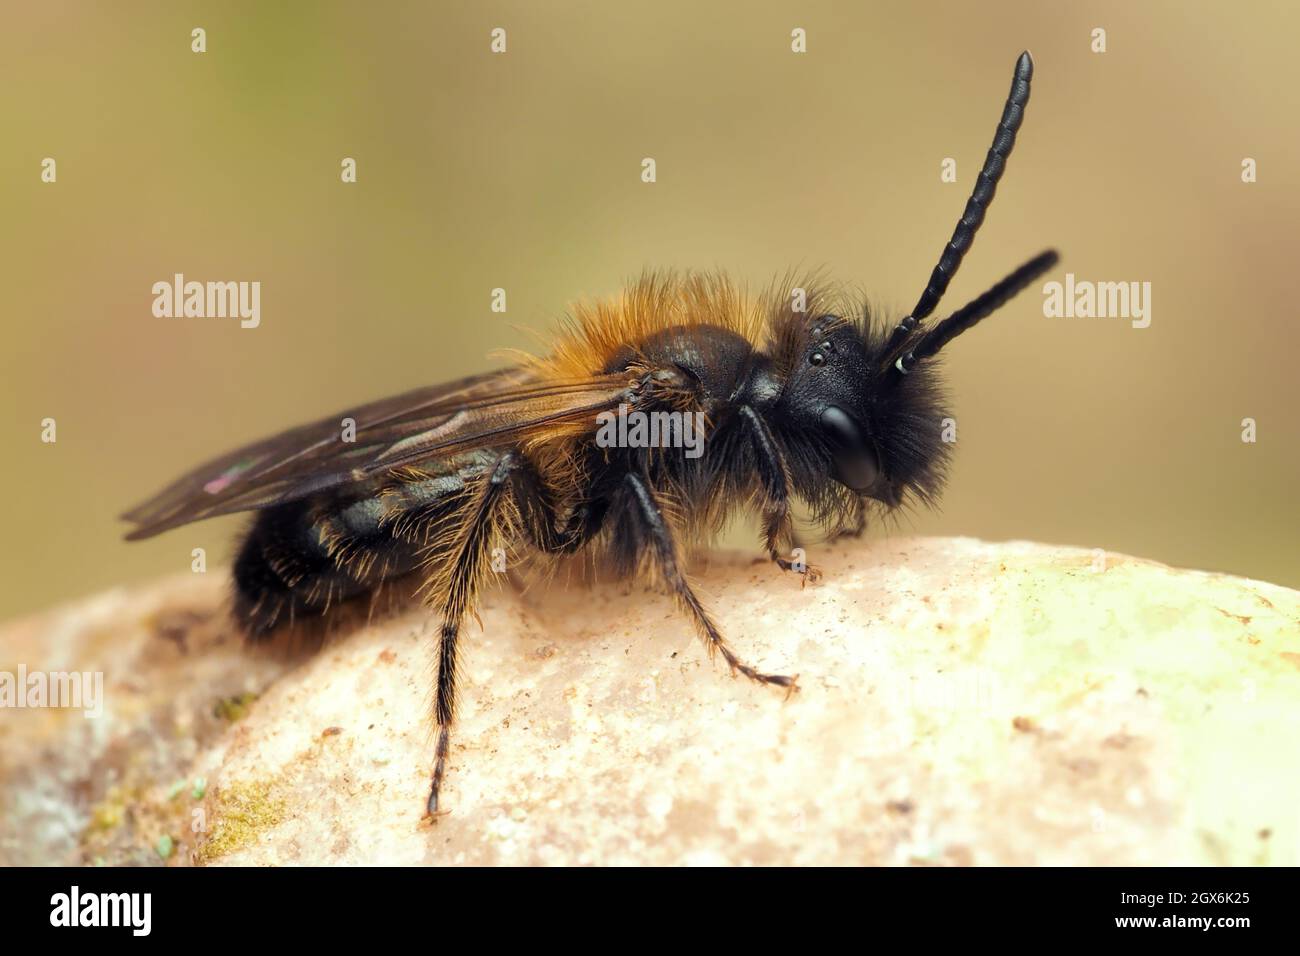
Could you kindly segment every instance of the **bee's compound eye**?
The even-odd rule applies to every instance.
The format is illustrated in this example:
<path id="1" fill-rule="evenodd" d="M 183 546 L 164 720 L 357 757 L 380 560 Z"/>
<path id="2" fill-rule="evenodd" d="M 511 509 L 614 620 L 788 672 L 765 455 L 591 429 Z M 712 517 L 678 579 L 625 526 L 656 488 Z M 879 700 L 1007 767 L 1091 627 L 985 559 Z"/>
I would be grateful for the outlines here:
<path id="1" fill-rule="evenodd" d="M 826 361 L 825 355 L 819 351 L 815 351 L 809 355 L 809 361 L 811 365 L 818 366 L 824 365 Z"/>
<path id="2" fill-rule="evenodd" d="M 858 429 L 852 418 L 838 406 L 828 405 L 821 412 L 820 420 L 824 433 L 836 450 L 843 450 L 861 445 L 861 437 Z"/>
<path id="3" fill-rule="evenodd" d="M 832 448 L 837 479 L 846 486 L 860 493 L 866 493 L 874 487 L 880 477 L 880 463 L 874 448 L 869 445 L 854 420 L 840 408 L 830 405 L 821 412 L 821 423 L 824 433 Z"/>

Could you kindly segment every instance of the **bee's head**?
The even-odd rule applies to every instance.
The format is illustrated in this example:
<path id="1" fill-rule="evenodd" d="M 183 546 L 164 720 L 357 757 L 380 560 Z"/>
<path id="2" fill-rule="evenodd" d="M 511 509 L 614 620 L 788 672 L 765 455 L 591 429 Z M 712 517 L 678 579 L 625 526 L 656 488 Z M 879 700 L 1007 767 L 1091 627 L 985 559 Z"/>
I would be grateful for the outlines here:
<path id="1" fill-rule="evenodd" d="M 943 321 L 925 327 L 916 317 L 920 307 L 892 328 L 876 321 L 865 307 L 859 323 L 831 314 L 784 317 L 780 365 L 785 381 L 777 407 L 778 417 L 810 458 L 799 463 L 805 483 L 815 483 L 814 473 L 829 473 L 837 483 L 862 498 L 870 498 L 893 510 L 909 498 L 932 504 L 942 487 L 949 446 L 943 439 L 945 413 L 937 354 L 950 340 L 996 310 L 1059 260 L 1051 249 L 1025 263 L 988 291 Z M 925 295 L 934 296 L 934 279 Z"/>
<path id="2" fill-rule="evenodd" d="M 934 357 L 949 341 L 995 311 L 1059 261 L 1055 251 L 1042 252 L 945 320 L 927 325 L 983 221 L 1009 157 L 1029 99 L 1034 62 L 1026 50 L 1016 61 L 1010 90 L 990 150 L 961 217 L 914 309 L 891 330 L 875 325 L 865 311 L 862 325 L 813 312 L 808 319 L 788 315 L 777 324 L 779 366 L 786 378 L 779 405 L 780 417 L 804 452 L 792 467 L 808 488 L 819 488 L 814 470 L 819 466 L 856 495 L 896 508 L 909 496 L 930 503 L 942 485 L 947 446 L 942 437 L 941 391 Z M 839 496 L 829 492 L 817 496 L 825 506 Z"/>
<path id="3" fill-rule="evenodd" d="M 942 440 L 942 392 L 933 362 L 904 377 L 886 363 L 883 351 L 889 332 L 867 318 L 860 325 L 830 314 L 813 317 L 805 321 L 796 355 L 791 355 L 778 412 L 788 431 L 809 454 L 804 469 L 828 474 L 840 485 L 860 497 L 872 499 L 891 509 L 900 506 L 908 496 L 926 503 L 933 500 L 941 488 L 948 447 Z"/>

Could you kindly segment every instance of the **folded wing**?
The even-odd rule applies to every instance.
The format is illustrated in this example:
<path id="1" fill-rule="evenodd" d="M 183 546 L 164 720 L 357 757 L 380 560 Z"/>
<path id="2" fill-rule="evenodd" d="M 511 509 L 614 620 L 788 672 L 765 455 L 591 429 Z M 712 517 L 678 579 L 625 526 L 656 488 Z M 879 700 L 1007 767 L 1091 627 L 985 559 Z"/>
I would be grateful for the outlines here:
<path id="1" fill-rule="evenodd" d="M 629 377 L 624 373 L 567 381 L 544 380 L 528 369 L 506 369 L 445 384 L 423 388 L 349 410 L 238 449 L 199 466 L 121 517 L 137 526 L 125 536 L 134 541 L 201 519 L 285 503 L 311 494 L 369 480 L 398 467 L 415 467 L 437 457 L 479 448 L 510 445 L 568 429 L 595 428 L 595 416 L 628 399 Z M 355 441 L 344 441 L 344 418 L 355 421 Z"/>

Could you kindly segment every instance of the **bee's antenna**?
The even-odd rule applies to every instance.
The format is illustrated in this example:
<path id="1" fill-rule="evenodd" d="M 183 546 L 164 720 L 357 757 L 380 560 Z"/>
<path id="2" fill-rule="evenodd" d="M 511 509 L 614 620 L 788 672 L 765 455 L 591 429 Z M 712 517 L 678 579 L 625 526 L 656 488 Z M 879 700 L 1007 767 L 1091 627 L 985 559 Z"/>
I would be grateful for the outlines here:
<path id="1" fill-rule="evenodd" d="M 1030 85 L 1033 73 L 1033 61 L 1028 51 L 1023 51 L 1016 63 L 1011 88 L 991 146 L 963 213 L 931 274 L 929 281 L 912 312 L 901 321 L 892 334 L 884 354 L 888 355 L 898 348 L 917 325 L 934 311 L 959 267 L 975 236 L 993 199 L 1007 160 L 1014 146 L 1017 132 L 1023 120 L 1025 108 L 1030 96 Z"/>
<path id="2" fill-rule="evenodd" d="M 1059 254 L 1054 250 L 1046 250 L 1022 265 L 991 288 L 928 331 L 916 347 L 895 361 L 895 369 L 905 374 L 919 362 L 936 354 L 953 338 L 970 328 L 999 308 L 1059 261 Z"/>

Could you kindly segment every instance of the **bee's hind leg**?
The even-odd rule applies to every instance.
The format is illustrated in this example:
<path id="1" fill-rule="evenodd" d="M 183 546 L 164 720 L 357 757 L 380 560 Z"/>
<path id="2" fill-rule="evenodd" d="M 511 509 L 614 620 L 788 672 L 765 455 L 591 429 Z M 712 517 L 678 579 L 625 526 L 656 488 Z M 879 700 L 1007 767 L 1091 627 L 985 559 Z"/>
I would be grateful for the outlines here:
<path id="1" fill-rule="evenodd" d="M 509 479 L 514 463 L 513 453 L 507 453 L 500 458 L 489 476 L 466 505 L 467 513 L 459 524 L 446 559 L 450 564 L 450 571 L 440 582 L 440 589 L 433 597 L 433 603 L 444 610 L 439 636 L 435 717 L 438 729 L 435 763 L 426 808 L 427 816 L 438 816 L 440 811 L 439 796 L 445 775 L 450 746 L 450 734 L 455 715 L 456 693 L 456 655 L 459 632 L 466 616 L 476 605 L 480 589 L 491 568 L 491 546 L 500 533 L 500 506 L 510 491 Z"/>
<path id="2" fill-rule="evenodd" d="M 532 533 L 537 548 L 550 553 L 571 553 L 599 529 L 605 506 L 577 509 L 562 529 L 556 531 L 556 505 L 529 459 L 517 449 L 503 454 L 469 507 L 472 513 L 463 521 L 450 553 L 451 571 L 435 601 L 445 610 L 440 631 L 435 715 L 438 727 L 435 763 L 426 809 L 428 816 L 440 815 L 439 797 L 446 770 L 455 705 L 456 649 L 460 628 L 467 613 L 474 607 L 481 584 L 490 572 L 491 545 L 503 533 L 502 513 L 512 510 L 506 505 L 513 504 L 517 519 Z"/>
<path id="3" fill-rule="evenodd" d="M 742 674 L 755 682 L 786 688 L 788 693 L 795 691 L 797 677 L 762 673 L 740 660 L 732 650 L 701 603 L 682 571 L 676 543 L 651 490 L 640 476 L 630 472 L 624 477 L 632 499 L 632 511 L 649 540 L 649 552 L 658 570 L 678 601 L 692 617 L 703 638 L 711 655 L 715 652 L 721 653 L 731 670 Z"/>

